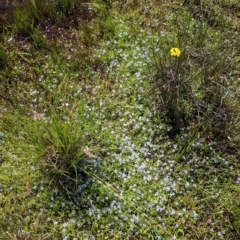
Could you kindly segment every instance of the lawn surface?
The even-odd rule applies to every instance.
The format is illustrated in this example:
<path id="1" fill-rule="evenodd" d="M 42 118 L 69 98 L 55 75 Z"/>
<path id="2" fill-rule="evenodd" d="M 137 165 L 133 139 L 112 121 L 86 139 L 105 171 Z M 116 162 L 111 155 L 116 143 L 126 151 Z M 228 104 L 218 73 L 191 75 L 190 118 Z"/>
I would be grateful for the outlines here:
<path id="1" fill-rule="evenodd" d="M 92 1 L 58 0 L 45 3 L 35 1 L 14 2 L 12 12 L 4 6 L 0 18 L 1 25 L 0 68 L 0 240 L 47 239 L 161 239 L 172 240 L 207 239 L 240 239 L 240 165 L 239 134 L 240 58 L 239 31 L 240 3 L 236 0 L 220 1 L 216 4 L 213 0 L 193 1 L 148 0 L 132 1 Z"/>

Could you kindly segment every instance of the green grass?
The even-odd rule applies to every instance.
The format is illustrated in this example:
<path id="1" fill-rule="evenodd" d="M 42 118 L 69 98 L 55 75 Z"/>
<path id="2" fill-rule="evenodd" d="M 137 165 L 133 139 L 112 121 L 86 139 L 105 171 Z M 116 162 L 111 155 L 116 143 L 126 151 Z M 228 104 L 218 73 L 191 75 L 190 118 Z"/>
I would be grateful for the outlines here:
<path id="1" fill-rule="evenodd" d="M 86 3 L 71 0 L 45 3 L 34 1 L 14 11 L 12 21 L 6 23 L 1 36 L 0 65 L 0 239 L 187 239 L 240 239 L 240 212 L 239 117 L 239 45 L 236 22 L 240 7 L 238 1 L 185 1 L 137 1 L 93 1 Z M 177 46 L 181 51 L 180 57 L 170 56 L 170 49 Z"/>

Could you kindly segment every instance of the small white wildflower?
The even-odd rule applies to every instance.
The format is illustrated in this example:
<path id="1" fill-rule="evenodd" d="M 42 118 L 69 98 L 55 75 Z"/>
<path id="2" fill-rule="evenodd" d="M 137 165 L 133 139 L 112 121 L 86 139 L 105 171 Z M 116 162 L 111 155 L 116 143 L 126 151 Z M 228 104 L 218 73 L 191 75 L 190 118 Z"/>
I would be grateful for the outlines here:
<path id="1" fill-rule="evenodd" d="M 236 183 L 239 184 L 240 184 L 240 176 L 238 177 L 237 178 Z"/>

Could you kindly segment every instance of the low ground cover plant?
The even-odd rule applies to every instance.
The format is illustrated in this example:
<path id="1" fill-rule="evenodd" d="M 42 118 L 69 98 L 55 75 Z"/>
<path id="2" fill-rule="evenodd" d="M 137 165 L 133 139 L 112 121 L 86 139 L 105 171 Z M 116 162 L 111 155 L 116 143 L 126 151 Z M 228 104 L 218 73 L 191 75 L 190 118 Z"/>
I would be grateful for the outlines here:
<path id="1" fill-rule="evenodd" d="M 233 0 L 230 7 L 226 1 L 216 4 L 211 1 L 151 1 L 99 1 L 83 2 L 69 1 L 32 2 L 13 11 L 13 20 L 5 25 L 1 37 L 0 64 L 0 230 L 0 239 L 191 239 L 239 239 L 240 182 L 239 161 L 239 43 L 236 33 L 235 18 L 228 19 L 227 25 L 221 24 L 220 16 L 226 9 L 235 17 L 239 3 Z M 214 16 L 209 19 L 209 6 L 213 6 Z M 34 20 L 21 23 L 22 19 L 28 17 Z"/>

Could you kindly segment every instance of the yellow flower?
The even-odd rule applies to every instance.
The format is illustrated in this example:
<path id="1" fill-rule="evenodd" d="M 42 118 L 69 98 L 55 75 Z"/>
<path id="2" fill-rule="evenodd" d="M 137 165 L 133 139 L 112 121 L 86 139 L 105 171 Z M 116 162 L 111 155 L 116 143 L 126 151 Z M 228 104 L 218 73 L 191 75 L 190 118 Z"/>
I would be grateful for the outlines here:
<path id="1" fill-rule="evenodd" d="M 171 48 L 170 52 L 171 56 L 176 57 L 180 57 L 181 53 L 180 49 L 176 47 L 172 48 Z"/>

